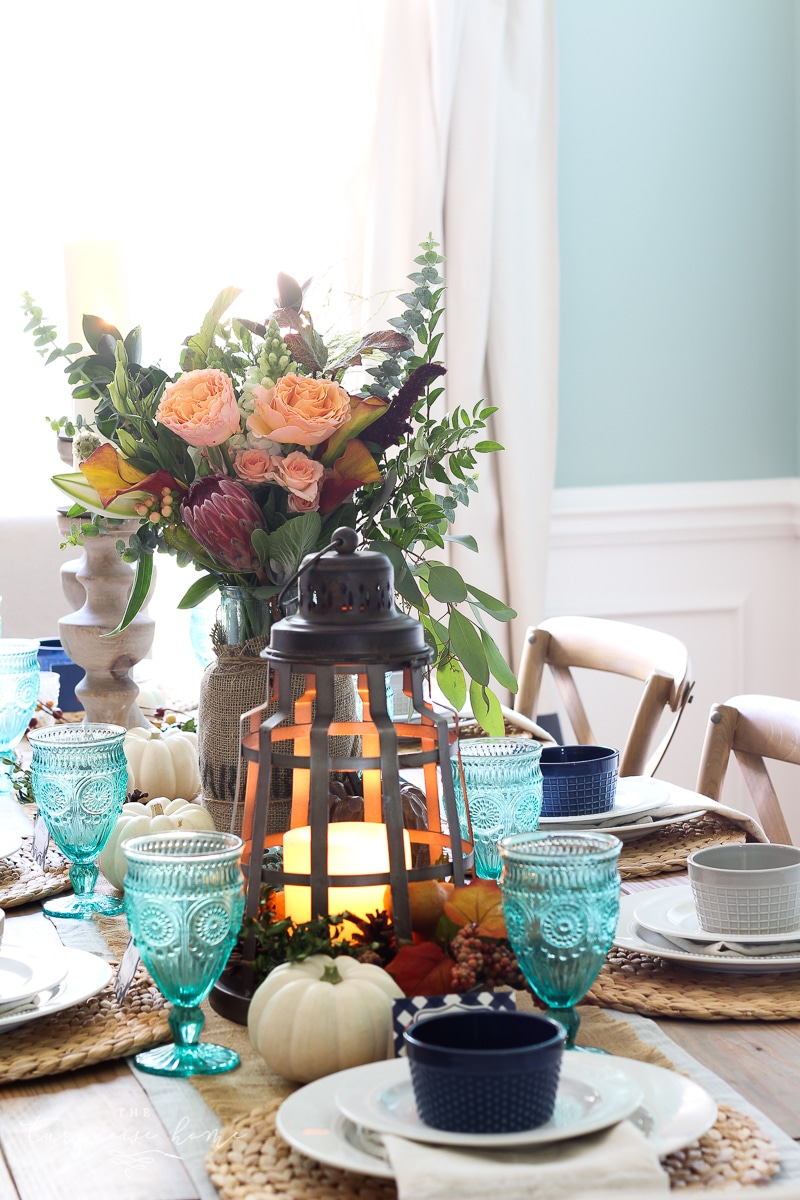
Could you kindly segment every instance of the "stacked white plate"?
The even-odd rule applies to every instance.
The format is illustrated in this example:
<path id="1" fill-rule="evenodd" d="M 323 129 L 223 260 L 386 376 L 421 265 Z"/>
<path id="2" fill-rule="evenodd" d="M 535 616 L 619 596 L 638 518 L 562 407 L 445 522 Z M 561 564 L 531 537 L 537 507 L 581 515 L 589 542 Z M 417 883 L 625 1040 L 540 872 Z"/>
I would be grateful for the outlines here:
<path id="1" fill-rule="evenodd" d="M 702 930 L 698 923 L 691 888 L 689 884 L 672 886 L 621 896 L 619 920 L 614 944 L 626 949 L 703 969 L 748 974 L 800 971 L 800 930 L 770 935 L 740 935 L 725 937 Z"/>
<path id="2" fill-rule="evenodd" d="M 6 858 L 18 851 L 22 845 L 23 840 L 23 836 L 21 832 L 13 829 L 2 829 L 0 832 L 0 858 Z"/>
<path id="3" fill-rule="evenodd" d="M 427 1127 L 417 1115 L 407 1058 L 369 1064 L 329 1075 L 296 1091 L 283 1103 L 277 1115 L 277 1129 L 289 1144 L 321 1163 L 382 1178 L 393 1178 L 381 1138 L 384 1132 L 431 1144 L 480 1148 L 491 1154 L 493 1149 L 512 1146 L 541 1145 L 582 1136 L 628 1119 L 641 1129 L 661 1157 L 687 1145 L 707 1131 L 717 1118 L 717 1106 L 709 1094 L 696 1083 L 673 1072 L 645 1063 L 614 1056 L 567 1052 L 564 1056 L 554 1116 L 550 1122 L 535 1129 L 511 1134 L 459 1134 Z"/>
<path id="4" fill-rule="evenodd" d="M 584 829 L 589 829 L 615 835 L 623 841 L 632 841 L 647 836 L 655 830 L 680 820 L 686 820 L 701 814 L 703 810 L 660 819 L 651 817 L 670 799 L 669 786 L 662 782 L 645 776 L 629 776 L 617 779 L 614 807 L 606 812 L 577 817 L 573 816 L 541 818 L 538 829 L 551 832 Z"/>
<path id="5" fill-rule="evenodd" d="M 0 953 L 0 1033 L 35 1019 L 55 1013 L 79 1003 L 98 993 L 109 981 L 112 975 L 112 967 L 95 955 L 85 951 L 64 948 L 37 954 L 22 947 L 4 944 Z"/>

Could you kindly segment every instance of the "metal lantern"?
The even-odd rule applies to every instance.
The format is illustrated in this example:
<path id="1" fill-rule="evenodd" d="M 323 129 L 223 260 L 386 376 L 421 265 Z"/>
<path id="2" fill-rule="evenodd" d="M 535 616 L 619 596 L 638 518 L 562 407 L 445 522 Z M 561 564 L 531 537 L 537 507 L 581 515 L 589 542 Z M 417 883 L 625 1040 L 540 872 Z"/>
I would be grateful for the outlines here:
<path id="1" fill-rule="evenodd" d="M 270 645 L 261 652 L 271 665 L 271 694 L 267 703 L 243 715 L 242 757 L 248 764 L 241 836 L 245 841 L 244 860 L 248 878 L 245 917 L 256 917 L 263 880 L 285 888 L 287 914 L 298 920 L 350 908 L 338 897 L 352 895 L 352 889 L 375 888 L 391 891 L 391 910 L 396 937 L 411 939 L 410 881 L 450 878 L 460 886 L 473 862 L 472 844 L 461 834 L 449 759 L 457 753 L 457 735 L 424 695 L 424 672 L 434 655 L 425 641 L 421 623 L 396 609 L 392 562 L 381 553 L 363 550 L 357 553 L 358 535 L 347 527 L 336 530 L 330 547 L 304 560 L 299 573 L 299 603 L 296 612 L 272 625 Z M 363 824 L 329 821 L 331 777 L 359 781 L 363 793 Z M 270 784 L 273 768 L 292 768 L 292 798 L 288 831 L 269 835 Z M 408 770 L 422 771 L 427 829 L 404 829 L 401 777 Z M 355 676 L 363 710 L 360 721 L 338 721 L 334 712 L 335 676 Z M 416 718 L 413 722 L 393 719 L 387 701 L 386 674 L 403 672 L 403 691 L 411 700 Z M 352 734 L 359 753 L 333 758 L 328 738 Z M 282 868 L 262 873 L 263 853 L 271 847 L 283 847 Z M 305 689 L 299 699 L 292 696 L 292 677 L 305 677 Z M 235 1015 L 230 1004 L 220 1005 L 218 991 L 211 1003 L 226 1015 Z M 297 917 L 293 905 L 302 901 L 304 915 Z M 268 705 L 275 709 L 264 719 Z"/>

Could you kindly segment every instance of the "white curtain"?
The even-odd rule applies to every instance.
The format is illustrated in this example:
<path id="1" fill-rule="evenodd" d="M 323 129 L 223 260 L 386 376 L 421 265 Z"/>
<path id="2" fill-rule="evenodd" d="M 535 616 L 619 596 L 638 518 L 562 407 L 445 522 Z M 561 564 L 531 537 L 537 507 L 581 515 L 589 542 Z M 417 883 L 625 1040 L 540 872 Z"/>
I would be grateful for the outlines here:
<path id="1" fill-rule="evenodd" d="M 419 242 L 431 231 L 443 245 L 446 292 L 445 382 L 448 408 L 463 404 L 469 411 L 481 397 L 500 407 L 492 422 L 494 436 L 506 449 L 483 459 L 479 496 L 457 517 L 456 532 L 474 533 L 481 557 L 455 547 L 453 561 L 469 581 L 507 600 L 520 613 L 505 648 L 516 663 L 525 626 L 544 617 L 545 576 L 556 437 L 558 337 L 558 269 L 556 199 L 556 127 L 554 22 L 552 0 L 396 0 L 387 6 L 373 147 L 356 222 L 362 237 L 360 258 L 354 246 L 353 263 L 360 266 L 362 295 L 394 291 L 408 273 Z"/>

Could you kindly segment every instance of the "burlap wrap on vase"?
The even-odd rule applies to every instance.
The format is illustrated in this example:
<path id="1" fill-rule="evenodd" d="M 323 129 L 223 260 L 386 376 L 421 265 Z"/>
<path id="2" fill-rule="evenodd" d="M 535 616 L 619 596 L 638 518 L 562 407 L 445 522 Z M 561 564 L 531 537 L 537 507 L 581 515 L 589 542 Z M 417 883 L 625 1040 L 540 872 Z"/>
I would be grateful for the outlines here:
<path id="1" fill-rule="evenodd" d="M 265 702 L 268 694 L 269 666 L 259 655 L 269 639 L 261 636 L 237 645 L 215 644 L 216 660 L 206 671 L 201 682 L 198 717 L 198 744 L 203 804 L 208 808 L 218 831 L 241 833 L 246 772 L 242 769 L 239 785 L 239 803 L 233 830 L 232 821 L 236 794 L 241 714 Z M 273 770 L 268 827 L 270 833 L 284 832 L 289 826 L 292 770 Z M 357 721 L 357 695 L 353 680 L 348 676 L 338 676 L 336 680 L 335 719 L 346 721 Z M 354 752 L 354 737 L 343 736 L 330 739 L 332 756 L 348 756 Z M 305 676 L 293 676 L 292 700 L 302 695 L 305 688 Z M 265 711 L 265 716 L 275 711 L 276 706 L 272 705 Z M 291 743 L 286 743 L 286 752 L 291 753 Z"/>

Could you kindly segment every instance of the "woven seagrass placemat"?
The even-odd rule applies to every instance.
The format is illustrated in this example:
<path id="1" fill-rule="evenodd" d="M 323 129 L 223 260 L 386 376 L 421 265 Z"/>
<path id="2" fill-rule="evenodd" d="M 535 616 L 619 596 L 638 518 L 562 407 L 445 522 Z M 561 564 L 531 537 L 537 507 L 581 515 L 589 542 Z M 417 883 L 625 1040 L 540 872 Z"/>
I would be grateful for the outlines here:
<path id="1" fill-rule="evenodd" d="M 616 947 L 611 950 L 597 979 L 586 997 L 585 1002 L 652 1017 L 671 1017 L 704 1020 L 759 1020 L 770 1021 L 800 1018 L 800 973 L 744 975 L 694 969 L 622 948 Z"/>
<path id="2" fill-rule="evenodd" d="M 688 820 L 677 820 L 640 839 L 623 844 L 619 862 L 619 870 L 623 880 L 652 877 L 686 870 L 687 857 L 695 851 L 710 845 L 743 843 L 746 838 L 745 832 L 739 825 L 717 814 L 706 813 L 701 816 Z"/>
<path id="3" fill-rule="evenodd" d="M 33 861 L 32 852 L 33 838 L 24 838 L 22 846 L 18 851 L 4 859 L 0 859 L 0 908 L 7 909 L 39 901 L 70 890 L 69 864 L 54 846 L 49 847 L 46 854 L 44 871 Z"/>
<path id="4" fill-rule="evenodd" d="M 169 1006 L 141 965 L 121 1008 L 114 995 L 114 979 L 96 996 L 73 1007 L 29 1022 L 2 1035 L 0 1039 L 0 1084 L 58 1074 L 136 1053 L 170 1040 L 172 1035 L 167 1022 Z"/>
<path id="5" fill-rule="evenodd" d="M 260 1079 L 263 1099 L 251 1108 L 235 1107 L 235 1075 L 195 1082 L 213 1109 L 239 1113 L 227 1121 L 205 1162 L 210 1178 L 224 1200 L 260 1200 L 280 1196 L 287 1200 L 397 1200 L 395 1182 L 361 1175 L 322 1165 L 293 1149 L 275 1132 L 275 1114 L 290 1086 L 282 1083 L 280 1095 L 275 1094 L 277 1079 L 267 1075 L 263 1062 L 258 1067 L 250 1054 L 241 1067 Z M 673 1187 L 716 1187 L 767 1182 L 779 1169 L 779 1152 L 751 1117 L 721 1105 L 717 1122 L 702 1138 L 661 1161 Z M 644 1042 L 629 1025 L 593 1008 L 581 1006 L 579 1042 L 670 1069 L 673 1065 L 659 1049 Z M 529 1009 L 532 1001 L 526 993 L 517 993 L 518 1008 Z M 222 1089 L 216 1096 L 213 1091 L 216 1084 Z"/>
<path id="6" fill-rule="evenodd" d="M 291 1148 L 275 1131 L 275 1117 L 281 1101 L 275 1100 L 256 1108 L 223 1128 L 216 1146 L 205 1159 L 208 1173 L 223 1200 L 256 1200 L 280 1196 L 288 1200 L 398 1200 L 395 1181 L 360 1175 L 320 1164 Z M 715 1125 L 699 1141 L 660 1160 L 673 1188 L 716 1188 L 765 1183 L 779 1170 L 779 1154 L 773 1143 L 762 1133 L 755 1119 L 722 1105 Z"/>

